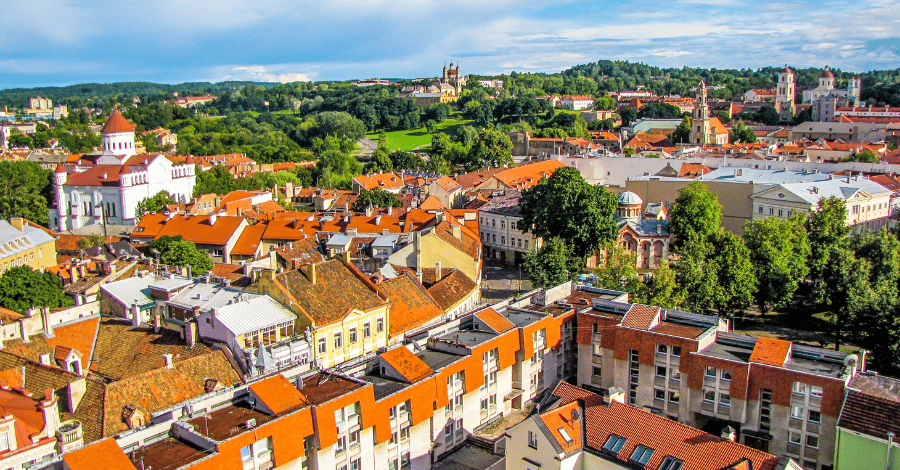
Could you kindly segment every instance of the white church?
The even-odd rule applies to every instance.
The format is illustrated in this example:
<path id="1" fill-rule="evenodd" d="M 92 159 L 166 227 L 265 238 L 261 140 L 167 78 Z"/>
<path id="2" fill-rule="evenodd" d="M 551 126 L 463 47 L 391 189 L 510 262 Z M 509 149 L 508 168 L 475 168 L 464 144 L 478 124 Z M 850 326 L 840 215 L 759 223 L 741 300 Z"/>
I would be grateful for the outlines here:
<path id="1" fill-rule="evenodd" d="M 854 107 L 859 106 L 861 90 L 861 80 L 857 77 L 848 78 L 848 89 L 835 89 L 835 76 L 827 65 L 819 78 L 819 83 L 817 87 L 803 91 L 803 103 L 811 103 L 812 120 L 821 122 L 834 121 L 836 108 L 849 106 Z"/>
<path id="2" fill-rule="evenodd" d="M 163 154 L 135 154 L 135 129 L 116 108 L 101 131 L 102 153 L 84 156 L 68 168 L 58 165 L 53 175 L 54 194 L 56 207 L 49 210 L 49 219 L 52 230 L 62 231 L 76 229 L 93 224 L 109 224 L 136 225 L 136 208 L 139 202 L 164 190 L 169 192 L 177 202 L 187 202 L 191 198 L 196 180 L 194 163 L 192 156 L 177 164 Z"/>

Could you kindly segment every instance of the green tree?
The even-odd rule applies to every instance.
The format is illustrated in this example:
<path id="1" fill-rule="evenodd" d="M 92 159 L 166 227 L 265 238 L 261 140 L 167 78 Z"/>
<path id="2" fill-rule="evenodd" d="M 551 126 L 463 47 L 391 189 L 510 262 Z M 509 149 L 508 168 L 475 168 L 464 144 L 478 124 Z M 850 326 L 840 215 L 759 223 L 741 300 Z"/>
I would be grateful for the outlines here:
<path id="1" fill-rule="evenodd" d="M 807 229 L 811 250 L 809 259 L 810 277 L 815 280 L 819 279 L 824 275 L 824 271 L 832 255 L 839 252 L 841 248 L 846 247 L 850 230 L 846 223 L 846 206 L 843 200 L 833 197 L 819 200 L 816 210 L 811 212 L 807 220 Z"/>
<path id="2" fill-rule="evenodd" d="M 731 143 L 754 143 L 758 140 L 756 134 L 750 129 L 745 126 L 742 120 L 740 120 L 733 125 L 730 134 L 730 139 Z"/>
<path id="3" fill-rule="evenodd" d="M 539 288 L 545 288 L 552 287 L 576 278 L 583 264 L 583 259 L 574 254 L 570 246 L 562 238 L 555 237 L 546 239 L 544 244 L 538 251 L 526 253 L 524 266 L 534 287 Z"/>
<path id="4" fill-rule="evenodd" d="M 390 153 L 390 160 L 392 161 L 393 167 L 397 170 L 414 170 L 423 169 L 425 166 L 425 162 L 423 158 L 417 154 L 412 152 L 398 151 Z"/>
<path id="5" fill-rule="evenodd" d="M 58 276 L 49 271 L 41 272 L 35 271 L 29 266 L 16 266 L 5 271 L 0 279 L 0 306 L 25 314 L 31 307 L 48 307 L 53 308 L 69 306 L 73 304 L 72 299 L 65 294 Z"/>
<path id="6" fill-rule="evenodd" d="M 147 214 L 152 213 L 159 213 L 167 205 L 176 203 L 175 201 L 168 191 L 162 190 L 153 196 L 139 201 L 136 207 L 136 217 L 142 217 Z"/>
<path id="7" fill-rule="evenodd" d="M 356 200 L 351 207 L 351 210 L 357 212 L 364 212 L 370 206 L 378 208 L 399 207 L 403 205 L 402 201 L 394 194 L 378 188 L 371 190 L 362 190 Z"/>
<path id="8" fill-rule="evenodd" d="M 647 284 L 646 291 L 646 295 L 643 302 L 649 305 L 654 305 L 662 308 L 673 309 L 678 309 L 683 301 L 683 295 L 680 291 L 677 282 L 676 271 L 670 267 L 667 262 L 663 262 L 652 274 L 651 278 Z"/>
<path id="9" fill-rule="evenodd" d="M 619 110 L 619 115 L 622 122 L 622 127 L 629 127 L 632 122 L 636 120 L 638 116 L 638 110 L 632 107 L 626 107 Z"/>
<path id="10" fill-rule="evenodd" d="M 679 190 L 678 196 L 669 214 L 669 228 L 674 238 L 673 244 L 676 252 L 689 240 L 696 239 L 703 242 L 718 231 L 720 223 L 722 206 L 718 201 L 717 195 L 709 190 L 704 184 L 698 181 L 694 181 Z"/>
<path id="11" fill-rule="evenodd" d="M 686 115 L 682 120 L 682 121 L 673 133 L 671 134 L 670 139 L 671 142 L 677 144 L 679 143 L 690 142 L 690 134 L 691 130 L 692 118 Z"/>
<path id="12" fill-rule="evenodd" d="M 51 171 L 42 169 L 37 163 L 26 161 L 0 161 L 0 219 L 8 219 L 12 217 L 23 217 L 39 224 L 46 224 L 48 220 L 48 201 L 52 200 L 53 196 L 50 180 Z"/>
<path id="13" fill-rule="evenodd" d="M 488 129 L 480 130 L 471 147 L 470 152 L 472 161 L 478 162 L 479 166 L 492 167 L 501 167 L 512 163 L 512 153 L 513 145 L 509 137 L 504 133 L 498 130 Z"/>
<path id="14" fill-rule="evenodd" d="M 613 241 L 603 243 L 601 253 L 603 264 L 599 267 L 593 270 L 598 279 L 596 285 L 603 288 L 628 292 L 632 296 L 639 299 L 645 297 L 644 291 L 645 287 L 643 282 L 637 271 L 637 253 L 627 253 L 623 247 Z"/>
<path id="15" fill-rule="evenodd" d="M 316 116 L 315 121 L 318 129 L 323 135 L 337 137 L 343 139 L 357 140 L 365 137 L 366 127 L 363 122 L 346 112 L 333 111 L 321 112 Z"/>
<path id="16" fill-rule="evenodd" d="M 783 305 L 791 300 L 799 284 L 807 275 L 809 270 L 807 262 L 810 252 L 810 248 L 804 218 L 797 215 L 786 221 L 773 217 L 752 221 L 747 224 L 744 236 L 748 248 L 755 275 L 759 283 L 755 301 L 761 312 L 766 313 L 773 307 Z"/>
<path id="17" fill-rule="evenodd" d="M 613 216 L 617 206 L 615 196 L 600 185 L 593 186 L 586 182 L 577 169 L 570 167 L 558 168 L 549 178 L 542 179 L 540 183 L 522 192 L 519 204 L 522 216 L 521 229 L 543 238 L 560 237 L 571 245 L 574 254 L 584 259 L 603 243 L 617 239 L 617 227 Z"/>
<path id="18" fill-rule="evenodd" d="M 640 118 L 657 118 L 672 119 L 681 117 L 682 113 L 679 107 L 666 103 L 648 103 L 641 107 L 637 115 Z"/>
<path id="19" fill-rule="evenodd" d="M 869 149 L 863 149 L 863 150 L 847 157 L 842 161 L 849 162 L 878 163 L 880 160 L 879 156 L 876 153 Z"/>
<path id="20" fill-rule="evenodd" d="M 723 229 L 719 229 L 712 240 L 713 249 L 711 262 L 716 266 L 717 292 L 714 303 L 715 308 L 722 314 L 730 315 L 735 312 L 744 312 L 752 303 L 758 287 L 758 281 L 754 274 L 754 270 L 750 258 L 750 252 L 742 238 Z"/>
<path id="21" fill-rule="evenodd" d="M 198 276 L 203 273 L 211 270 L 213 266 L 213 262 L 208 253 L 204 251 L 199 250 L 193 242 L 184 239 L 179 235 L 174 237 L 170 236 L 163 236 L 149 243 L 149 248 L 151 253 L 158 252 L 158 261 L 163 264 L 184 267 L 191 266 L 192 275 Z"/>

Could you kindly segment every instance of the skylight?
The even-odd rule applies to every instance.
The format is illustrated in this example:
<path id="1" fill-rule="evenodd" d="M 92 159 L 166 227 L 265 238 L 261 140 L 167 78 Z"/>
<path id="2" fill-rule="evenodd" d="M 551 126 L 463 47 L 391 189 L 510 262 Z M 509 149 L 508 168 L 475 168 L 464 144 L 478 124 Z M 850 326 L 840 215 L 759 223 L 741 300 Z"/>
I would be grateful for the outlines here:
<path id="1" fill-rule="evenodd" d="M 638 445 L 633 452 L 629 459 L 630 460 L 637 463 L 641 465 L 646 465 L 655 450 L 642 445 Z"/>
<path id="2" fill-rule="evenodd" d="M 603 447 L 604 450 L 610 451 L 617 454 L 625 444 L 626 438 L 615 435 L 610 435 Z"/>
<path id="3" fill-rule="evenodd" d="M 683 464 L 683 461 L 667 455 L 657 470 L 680 470 Z"/>
<path id="4" fill-rule="evenodd" d="M 559 428 L 558 431 L 559 433 L 567 443 L 571 444 L 573 441 L 573 439 L 564 428 Z"/>

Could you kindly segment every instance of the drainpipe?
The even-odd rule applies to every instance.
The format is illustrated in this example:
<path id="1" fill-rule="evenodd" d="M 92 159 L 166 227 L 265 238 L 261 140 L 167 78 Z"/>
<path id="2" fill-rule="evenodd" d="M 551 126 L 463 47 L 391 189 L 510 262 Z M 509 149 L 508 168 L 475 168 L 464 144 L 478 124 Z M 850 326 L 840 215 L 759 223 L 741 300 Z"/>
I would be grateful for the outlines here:
<path id="1" fill-rule="evenodd" d="M 894 434 L 895 433 L 889 432 L 887 434 L 887 440 L 888 448 L 887 446 L 886 466 L 886 470 L 891 470 L 891 454 L 893 442 Z"/>

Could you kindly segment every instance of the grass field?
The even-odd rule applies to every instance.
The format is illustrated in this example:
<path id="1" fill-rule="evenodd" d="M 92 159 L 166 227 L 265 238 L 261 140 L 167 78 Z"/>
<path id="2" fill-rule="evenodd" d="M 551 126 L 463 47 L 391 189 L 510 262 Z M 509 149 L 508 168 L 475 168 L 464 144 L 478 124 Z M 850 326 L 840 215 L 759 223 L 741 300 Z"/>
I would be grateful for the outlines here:
<path id="1" fill-rule="evenodd" d="M 386 134 L 389 150 L 402 150 L 406 151 L 418 149 L 422 149 L 430 147 L 432 136 L 424 127 L 407 130 L 387 132 Z M 448 118 L 439 123 L 435 127 L 435 133 L 441 133 L 454 134 L 457 127 L 464 125 L 472 121 Z M 367 137 L 377 142 L 380 134 L 378 131 L 367 134 Z"/>

